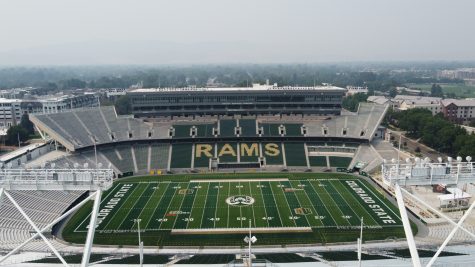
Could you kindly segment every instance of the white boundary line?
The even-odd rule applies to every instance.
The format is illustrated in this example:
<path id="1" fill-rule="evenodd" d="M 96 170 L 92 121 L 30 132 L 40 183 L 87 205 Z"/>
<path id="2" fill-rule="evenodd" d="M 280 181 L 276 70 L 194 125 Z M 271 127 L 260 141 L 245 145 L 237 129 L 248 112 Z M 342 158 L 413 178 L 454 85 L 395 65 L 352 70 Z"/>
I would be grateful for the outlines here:
<path id="1" fill-rule="evenodd" d="M 147 222 L 146 226 L 145 224 L 145 229 L 148 229 L 148 226 L 152 220 L 153 216 L 155 213 L 155 212 L 159 206 L 160 203 L 165 195 L 165 193 L 170 185 L 172 183 L 168 182 L 161 182 L 158 184 L 167 184 L 165 190 L 158 200 L 157 204 L 153 210 L 151 215 Z"/>
<path id="2" fill-rule="evenodd" d="M 320 217 L 320 215 L 317 211 L 317 210 L 313 204 L 310 198 L 307 194 L 305 190 L 300 190 L 303 192 L 304 198 L 306 198 L 308 200 L 312 210 L 314 211 L 316 217 L 317 215 L 318 217 L 319 218 L 315 220 L 319 220 L 323 227 L 324 224 Z M 300 206 L 301 204 L 301 203 L 297 195 L 299 194 L 295 193 L 295 195 L 299 201 Z M 292 187 L 293 189 L 292 181 L 290 181 Z M 301 184 L 299 179 L 299 181 L 295 181 L 298 182 Z M 313 227 L 315 226 L 310 226 Z M 302 185 L 304 185 L 303 183 Z M 308 219 L 307 220 L 308 222 Z"/>
<path id="3" fill-rule="evenodd" d="M 188 194 L 184 194 L 184 196 L 182 200 L 178 209 L 179 209 L 180 212 L 183 205 L 183 203 L 187 195 Z M 179 218 L 180 213 L 179 215 L 178 213 L 176 217 L 175 215 L 175 219 L 173 223 L 172 229 L 174 229 L 176 224 L 176 222 Z M 188 183 L 188 185 L 186 189 L 187 190 L 189 190 L 192 183 Z M 191 216 L 191 211 L 190 214 Z M 189 219 L 189 216 L 188 217 Z"/>
<path id="4" fill-rule="evenodd" d="M 279 218 L 281 222 L 281 226 L 283 226 L 282 218 L 278 207 L 277 204 L 276 200 L 275 199 L 275 195 L 273 191 L 272 186 L 273 185 L 269 184 L 270 189 L 272 193 L 272 197 L 274 200 L 275 205 L 276 203 L 276 207 L 278 214 Z M 295 226 L 296 225 L 294 220 L 291 221 L 294 221 Z"/>
<path id="5" fill-rule="evenodd" d="M 327 207 L 325 203 L 320 196 L 318 196 L 322 203 L 324 208 L 330 216 L 335 225 L 335 227 L 337 227 L 339 226 L 329 209 Z M 313 185 L 312 181 L 308 181 L 308 182 L 312 188 L 312 190 L 316 193 L 314 194 L 318 195 L 318 191 L 316 190 L 314 185 Z"/>
<path id="6" fill-rule="evenodd" d="M 358 180 L 358 182 L 366 188 L 368 192 L 372 194 L 373 196 L 377 198 L 379 202 L 380 202 L 394 215 L 401 221 L 402 224 L 402 220 L 401 217 L 396 214 L 391 208 L 389 208 L 385 202 L 379 198 L 379 196 L 377 195 L 365 185 L 365 183 Z M 402 226 L 401 224 L 400 226 Z"/>
<path id="7" fill-rule="evenodd" d="M 211 186 L 211 181 L 210 183 L 209 181 L 208 186 L 207 192 L 205 196 L 203 208 L 201 216 L 200 229 L 204 229 L 202 228 L 203 224 L 203 220 L 205 219 L 204 214 L 206 209 L 207 203 L 207 199 L 209 194 L 209 190 Z"/>
<path id="8" fill-rule="evenodd" d="M 188 217 L 189 218 L 191 218 L 192 212 L 192 211 L 196 198 L 200 195 L 198 194 L 200 189 L 201 189 L 201 185 L 199 182 L 198 185 L 199 186 L 196 190 L 196 193 L 193 199 L 192 205 L 190 209 L 190 213 Z M 189 220 L 186 224 L 185 230 L 186 229 L 188 229 Z"/>
<path id="9" fill-rule="evenodd" d="M 137 203 L 142 197 L 144 193 L 149 187 L 151 184 L 150 182 L 149 185 L 147 185 L 140 195 L 140 196 L 137 197 L 137 199 L 127 213 L 128 214 L 124 217 L 119 225 L 117 230 L 120 230 L 120 228 L 122 225 L 126 220 L 132 210 L 133 210 Z M 133 227 L 133 226 L 135 223 L 131 226 Z"/>
<path id="10" fill-rule="evenodd" d="M 325 186 L 327 185 L 323 186 L 323 190 L 330 196 L 331 202 L 335 203 L 336 208 L 341 212 L 341 214 L 345 216 L 345 215 L 338 205 L 338 204 L 333 198 L 332 196 L 331 198 L 331 194 L 326 189 L 327 186 Z M 348 223 L 351 226 L 352 225 L 348 219 L 344 218 Z"/>
<path id="11" fill-rule="evenodd" d="M 89 212 L 88 216 L 86 216 L 84 220 L 75 228 L 74 232 L 82 233 L 87 232 L 87 230 L 85 231 L 80 231 L 76 229 L 80 228 L 85 221 L 91 216 Z M 112 194 L 119 185 L 121 183 L 119 183 L 109 192 L 108 193 L 106 197 L 102 198 L 101 204 L 102 206 L 102 202 L 103 202 L 108 198 L 110 194 Z"/>
<path id="12" fill-rule="evenodd" d="M 269 216 L 267 212 L 267 211 L 266 207 L 265 202 L 262 191 L 262 187 L 260 186 L 262 186 L 260 181 L 258 181 L 259 189 L 259 190 L 261 193 L 262 202 L 266 216 L 267 219 Z M 270 227 L 269 220 L 266 219 L 267 225 L 269 227 Z M 275 219 L 274 217 L 273 219 Z M 279 219 L 280 221 L 280 218 Z"/>
<path id="13" fill-rule="evenodd" d="M 295 195 L 293 196 L 297 199 L 298 205 L 301 207 L 299 208 L 303 208 L 303 207 L 301 203 L 295 192 L 296 191 L 292 191 L 292 193 Z M 307 217 L 307 215 L 300 215 L 304 217 L 307 223 L 307 226 L 310 227 L 311 227 L 311 226 Z M 291 182 L 289 180 L 289 183 L 291 187 L 292 189 L 293 187 L 293 186 Z M 284 191 L 284 195 L 285 197 L 285 193 Z M 294 211 L 295 213 L 295 210 Z"/>
<path id="14" fill-rule="evenodd" d="M 158 182 L 154 182 L 150 183 L 152 184 L 156 183 L 158 188 L 155 188 L 151 195 L 150 194 L 149 198 L 145 204 L 140 212 L 139 216 L 137 217 L 139 218 L 141 217 L 143 212 L 152 198 L 153 198 L 153 196 L 157 190 L 158 189 L 160 188 Z M 135 225 L 135 221 L 134 224 L 133 223 L 132 227 L 133 229 Z"/>
<path id="15" fill-rule="evenodd" d="M 124 200 L 119 207 L 116 206 L 115 208 L 121 208 L 133 194 L 139 187 L 140 184 L 138 182 L 137 186 L 134 186 L 133 191 L 128 194 L 126 198 L 122 199 Z M 114 213 L 109 221 L 104 227 L 103 229 L 106 230 L 108 225 L 110 224 L 110 223 L 115 217 L 119 212 L 114 212 Z"/>
<path id="16" fill-rule="evenodd" d="M 363 204 L 361 204 L 356 196 L 354 196 L 352 192 L 346 187 L 344 183 L 340 182 L 340 183 L 347 192 L 347 194 L 351 195 L 351 198 L 355 199 L 360 206 L 363 207 L 364 212 L 374 221 L 374 223 L 378 225 L 379 226 L 381 226 L 377 220 L 372 216 L 374 215 L 370 213 Z M 349 204 L 345 197 L 344 200 L 347 204 L 353 211 L 356 216 L 358 216 L 360 215 L 356 212 L 354 210 Z M 369 225 L 367 222 L 367 220 L 363 220 L 365 221 L 365 225 Z M 339 191 L 335 186 L 335 191 L 336 189 L 339 193 Z M 361 197 L 360 199 L 362 200 Z M 357 218 L 360 219 L 362 218 Z"/>

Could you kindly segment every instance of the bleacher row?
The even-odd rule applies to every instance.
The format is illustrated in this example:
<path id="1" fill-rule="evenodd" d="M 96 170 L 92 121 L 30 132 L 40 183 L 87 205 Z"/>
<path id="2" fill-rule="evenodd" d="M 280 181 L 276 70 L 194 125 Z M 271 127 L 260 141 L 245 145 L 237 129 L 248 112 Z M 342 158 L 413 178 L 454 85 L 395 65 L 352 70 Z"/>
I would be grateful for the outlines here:
<path id="1" fill-rule="evenodd" d="M 77 110 L 52 114 L 31 115 L 31 119 L 40 129 L 72 151 L 97 144 L 119 143 L 124 141 L 170 139 L 182 139 L 218 137 L 321 137 L 350 138 L 362 140 L 370 140 L 375 132 L 388 106 L 366 103 L 361 103 L 357 113 L 353 114 L 332 117 L 306 116 L 264 116 L 236 118 L 200 117 L 172 118 L 164 118 L 153 121 L 149 121 L 123 116 L 117 116 L 114 107 L 106 107 Z"/>
<path id="2" fill-rule="evenodd" d="M 100 147 L 97 152 L 97 161 L 104 167 L 110 167 L 120 174 L 132 172 L 136 174 L 143 174 L 148 173 L 152 170 L 195 169 L 211 169 L 213 160 L 219 163 L 255 163 L 262 167 L 267 167 L 277 166 L 281 168 L 292 167 L 320 167 L 325 168 L 336 167 L 347 168 L 356 152 L 359 144 L 355 143 L 331 142 L 322 142 L 318 143 L 310 142 L 262 142 L 257 141 L 253 142 L 217 142 L 201 143 L 181 142 L 175 143 L 121 144 L 114 146 Z M 96 157 L 94 151 L 88 150 L 84 152 L 76 152 L 49 162 L 51 168 L 91 168 L 95 166 Z"/>
<path id="3" fill-rule="evenodd" d="M 37 227 L 41 229 L 47 225 L 62 214 L 70 204 L 74 202 L 83 192 L 41 191 L 8 191 L 11 195 Z M 0 205 L 0 241 L 0 249 L 12 249 L 30 237 L 34 229 L 28 223 L 21 214 L 5 196 L 2 199 L 2 205 Z M 44 243 L 39 245 L 45 247 Z M 29 246 L 35 246 L 33 244 Z"/>
<path id="4" fill-rule="evenodd" d="M 209 168 L 211 160 L 216 159 L 220 163 L 248 163 L 250 162 L 259 163 L 265 166 L 296 167 L 325 167 L 323 168 L 337 167 L 348 168 L 353 156 L 357 148 L 351 146 L 352 152 L 338 153 L 330 153 L 322 152 L 318 155 L 311 155 L 308 151 L 309 144 L 302 142 L 216 142 L 212 143 L 180 143 L 172 145 L 172 150 L 170 164 L 170 169 L 183 168 Z M 340 148 L 344 148 L 346 144 L 342 143 Z"/>
<path id="5" fill-rule="evenodd" d="M 145 173 L 151 170 L 167 169 L 169 156 L 169 144 L 152 143 L 150 144 L 139 144 L 129 145 L 121 144 L 121 145 L 105 147 L 98 149 L 97 154 L 97 162 L 104 167 L 111 167 L 118 173 L 134 172 L 135 173 Z M 88 150 L 89 151 L 75 153 L 54 160 L 48 163 L 55 168 L 70 168 L 74 167 L 79 168 L 95 167 L 96 156 L 94 151 Z"/>

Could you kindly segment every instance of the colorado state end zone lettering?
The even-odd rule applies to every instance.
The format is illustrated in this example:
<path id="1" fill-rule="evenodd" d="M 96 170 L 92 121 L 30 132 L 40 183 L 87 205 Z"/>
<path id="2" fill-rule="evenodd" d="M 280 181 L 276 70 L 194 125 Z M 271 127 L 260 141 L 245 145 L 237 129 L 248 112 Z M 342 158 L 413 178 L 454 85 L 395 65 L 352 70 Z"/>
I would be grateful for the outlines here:
<path id="1" fill-rule="evenodd" d="M 380 206 L 382 205 L 377 205 L 374 199 L 365 192 L 355 181 L 351 180 L 352 181 L 346 181 L 346 182 L 350 187 L 353 191 L 355 191 L 358 195 L 368 206 L 379 218 L 385 224 L 396 224 L 396 221 Z"/>

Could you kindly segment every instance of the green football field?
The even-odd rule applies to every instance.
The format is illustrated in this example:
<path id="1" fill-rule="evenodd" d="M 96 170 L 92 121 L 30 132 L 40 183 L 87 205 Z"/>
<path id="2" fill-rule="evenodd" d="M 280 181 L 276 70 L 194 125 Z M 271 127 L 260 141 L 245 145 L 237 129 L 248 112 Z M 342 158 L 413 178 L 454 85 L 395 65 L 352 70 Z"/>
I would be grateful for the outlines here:
<path id="1" fill-rule="evenodd" d="M 312 179 L 260 178 L 257 174 L 255 179 L 191 179 L 187 181 L 134 181 L 133 179 L 116 183 L 113 188 L 103 194 L 96 232 L 100 234 L 121 233 L 135 233 L 139 227 L 134 219 L 140 219 L 140 227 L 144 234 L 162 231 L 197 233 L 243 230 L 249 228 L 249 220 L 253 229 L 263 232 L 270 230 L 285 232 L 298 231 L 305 229 L 312 231 L 329 228 L 343 230 L 358 229 L 363 217 L 365 229 L 381 229 L 396 228 L 401 229 L 402 225 L 397 211 L 394 206 L 381 199 L 382 195 L 360 180 L 347 175 L 342 178 Z M 86 233 L 90 216 L 85 214 L 73 227 L 75 233 Z"/>

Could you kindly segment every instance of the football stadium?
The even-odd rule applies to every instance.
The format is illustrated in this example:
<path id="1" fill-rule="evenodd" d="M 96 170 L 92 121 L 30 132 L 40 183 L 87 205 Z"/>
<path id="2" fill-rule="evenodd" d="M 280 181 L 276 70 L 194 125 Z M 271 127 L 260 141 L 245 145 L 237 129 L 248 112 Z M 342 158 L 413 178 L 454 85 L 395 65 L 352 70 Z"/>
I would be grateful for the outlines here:
<path id="1" fill-rule="evenodd" d="M 29 263 L 62 263 L 54 257 L 61 254 L 70 261 L 79 263 L 85 246 L 90 262 L 107 262 L 119 264 L 138 263 L 139 248 L 144 263 L 214 264 L 244 264 L 246 257 L 254 258 L 256 263 L 267 264 L 290 262 L 327 262 L 343 260 L 404 258 L 406 262 L 411 255 L 405 241 L 408 227 L 413 235 L 425 235 L 428 243 L 432 235 L 417 212 L 409 213 L 410 222 L 403 217 L 397 207 L 393 190 L 370 175 L 381 170 L 381 165 L 400 154 L 385 139 L 385 129 L 380 126 L 389 106 L 372 103 L 360 103 L 357 112 L 343 111 L 341 104 L 345 89 L 329 85 L 310 87 L 279 87 L 275 85 L 255 85 L 250 88 L 178 88 L 140 89 L 129 91 L 133 114 L 119 116 L 113 106 L 107 106 L 30 116 L 31 120 L 51 151 L 24 167 L 37 183 L 40 176 L 52 173 L 52 183 L 70 177 L 64 190 L 9 191 L 8 196 L 18 202 L 4 201 L 0 229 L 1 249 L 7 251 L 18 248 L 28 251 L 39 251 L 50 255 Z M 79 182 L 100 170 L 110 171 L 111 180 L 100 185 L 98 180 L 91 180 L 89 185 Z M 59 252 L 47 247 L 30 227 L 34 221 Z M 17 206 L 24 206 L 32 220 L 23 222 Z M 354 251 L 362 246 L 362 237 L 368 248 L 362 256 Z M 431 250 L 426 250 L 429 258 L 435 253 Z M 250 251 L 251 241 L 255 251 L 253 256 Z M 445 252 L 440 256 L 450 256 L 452 252 Z M 308 249 L 321 248 L 317 253 Z"/>

